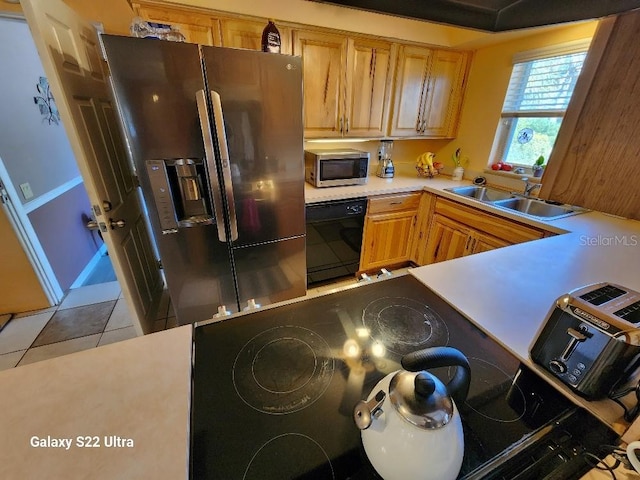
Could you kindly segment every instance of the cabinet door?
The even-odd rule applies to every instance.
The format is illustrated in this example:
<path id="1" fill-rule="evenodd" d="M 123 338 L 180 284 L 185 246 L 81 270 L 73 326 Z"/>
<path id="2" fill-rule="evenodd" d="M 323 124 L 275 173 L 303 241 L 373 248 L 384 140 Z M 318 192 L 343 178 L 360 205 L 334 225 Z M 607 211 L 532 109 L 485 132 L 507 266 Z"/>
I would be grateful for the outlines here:
<path id="1" fill-rule="evenodd" d="M 234 19 L 221 19 L 220 22 L 222 38 L 222 45 L 226 47 L 247 49 L 260 51 L 262 47 L 262 33 L 269 20 L 262 22 L 248 20 Z M 276 24 L 281 38 L 281 53 L 286 54 L 291 54 L 290 29 Z"/>
<path id="2" fill-rule="evenodd" d="M 467 54 L 460 52 L 439 50 L 434 53 L 430 69 L 422 118 L 423 124 L 422 132 L 425 136 L 436 137 L 453 137 L 457 128 L 458 116 L 461 104 L 464 76 L 466 69 Z"/>
<path id="3" fill-rule="evenodd" d="M 362 137 L 373 136 L 378 137 L 386 135 L 391 96 L 392 69 L 394 60 L 395 48 L 389 43 L 360 38 L 349 39 L 347 62 L 347 84 L 345 130 L 343 135 L 348 136 Z"/>
<path id="4" fill-rule="evenodd" d="M 408 262 L 410 257 L 411 241 L 415 224 L 416 211 L 401 211 L 392 213 L 371 215 L 366 218 L 363 236 L 363 243 L 361 257 L 360 270 L 365 271 Z"/>
<path id="5" fill-rule="evenodd" d="M 184 36 L 187 42 L 208 45 L 220 46 L 221 44 L 219 25 L 218 21 L 206 15 L 196 13 L 178 8 L 172 8 L 156 6 L 148 6 L 143 3 L 132 3 L 132 7 L 135 13 L 144 19 L 150 21 L 160 23 L 170 24 L 177 27 Z"/>
<path id="6" fill-rule="evenodd" d="M 423 102 L 423 96 L 432 53 L 430 49 L 408 46 L 403 46 L 401 50 L 398 61 L 394 108 L 391 130 L 391 136 L 419 136 L 422 127 L 421 116 L 421 106 Z"/>
<path id="7" fill-rule="evenodd" d="M 428 237 L 436 201 L 436 197 L 433 193 L 423 192 L 421 196 L 417 217 L 417 222 L 412 249 L 411 261 L 420 266 L 427 263 L 425 259 Z"/>
<path id="8" fill-rule="evenodd" d="M 293 32 L 294 54 L 302 56 L 304 91 L 304 132 L 306 138 L 321 137 L 341 137 L 344 129 L 344 100 L 347 41 L 347 37 L 340 35 L 334 35 L 308 31 L 297 30 Z"/>
<path id="9" fill-rule="evenodd" d="M 433 217 L 428 239 L 425 256 L 426 263 L 435 263 L 461 257 L 467 253 L 468 244 L 471 240 L 471 230 L 466 228 L 462 225 L 446 217 L 436 214 Z"/>
<path id="10" fill-rule="evenodd" d="M 468 248 L 466 254 L 472 254 L 479 253 L 511 245 L 511 243 L 501 239 L 494 237 L 490 235 L 483 234 L 479 232 L 475 232 Z"/>

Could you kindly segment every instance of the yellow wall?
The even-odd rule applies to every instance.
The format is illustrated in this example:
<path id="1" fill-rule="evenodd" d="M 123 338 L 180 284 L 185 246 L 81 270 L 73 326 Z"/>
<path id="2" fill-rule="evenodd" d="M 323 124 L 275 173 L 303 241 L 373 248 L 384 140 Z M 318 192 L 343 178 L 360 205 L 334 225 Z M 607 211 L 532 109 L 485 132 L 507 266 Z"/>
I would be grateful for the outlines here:
<path id="1" fill-rule="evenodd" d="M 0 270 L 0 313 L 15 313 L 44 308 L 50 306 L 38 279 L 3 209 L 0 207 L 0 248 L 2 263 Z"/>
<path id="2" fill-rule="evenodd" d="M 463 155 L 469 156 L 470 162 L 468 169 L 479 172 L 486 168 L 490 160 L 490 155 L 512 69 L 512 58 L 515 53 L 551 46 L 570 41 L 593 37 L 598 23 L 594 21 L 565 27 L 557 30 L 483 48 L 476 51 L 468 79 L 466 93 L 463 105 L 460 125 L 457 138 L 437 153 L 447 163 L 456 148 L 461 148 Z"/>

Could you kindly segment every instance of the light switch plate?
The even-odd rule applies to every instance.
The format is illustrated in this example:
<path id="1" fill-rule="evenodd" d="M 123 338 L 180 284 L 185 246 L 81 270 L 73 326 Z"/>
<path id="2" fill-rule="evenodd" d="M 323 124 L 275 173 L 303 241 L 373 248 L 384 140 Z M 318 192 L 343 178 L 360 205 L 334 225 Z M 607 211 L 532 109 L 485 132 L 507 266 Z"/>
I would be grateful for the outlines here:
<path id="1" fill-rule="evenodd" d="M 24 184 L 20 184 L 20 187 L 22 192 L 25 199 L 26 200 L 28 200 L 33 197 L 33 193 L 29 183 L 22 183 Z"/>

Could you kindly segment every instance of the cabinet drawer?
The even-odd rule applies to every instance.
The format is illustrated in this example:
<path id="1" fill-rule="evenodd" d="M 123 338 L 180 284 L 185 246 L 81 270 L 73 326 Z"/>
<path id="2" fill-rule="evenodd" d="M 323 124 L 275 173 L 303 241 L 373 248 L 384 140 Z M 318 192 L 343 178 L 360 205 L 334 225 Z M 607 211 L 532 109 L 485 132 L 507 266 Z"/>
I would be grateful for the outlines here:
<path id="1" fill-rule="evenodd" d="M 369 199 L 368 212 L 369 215 L 379 213 L 386 213 L 405 210 L 417 210 L 420 200 L 421 192 L 417 192 L 415 193 L 410 193 L 379 196 L 373 197 Z"/>
<path id="2" fill-rule="evenodd" d="M 435 209 L 435 213 L 437 213 L 498 238 L 513 244 L 542 238 L 545 231 L 507 219 L 461 204 L 446 199 L 438 198 Z"/>

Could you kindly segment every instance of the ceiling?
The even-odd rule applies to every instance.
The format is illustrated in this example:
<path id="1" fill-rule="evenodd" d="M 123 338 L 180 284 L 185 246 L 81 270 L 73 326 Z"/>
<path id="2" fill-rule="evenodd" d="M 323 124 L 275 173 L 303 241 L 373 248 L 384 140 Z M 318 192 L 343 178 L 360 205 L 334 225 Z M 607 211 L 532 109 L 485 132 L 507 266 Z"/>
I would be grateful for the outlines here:
<path id="1" fill-rule="evenodd" d="M 499 32 L 582 20 L 595 19 L 640 8 L 640 0 L 310 0 L 315 1 L 420 20 L 424 20 L 492 32 Z"/>

